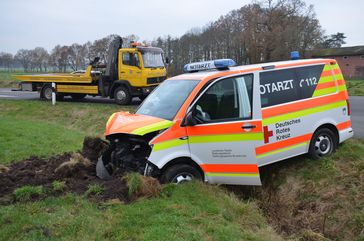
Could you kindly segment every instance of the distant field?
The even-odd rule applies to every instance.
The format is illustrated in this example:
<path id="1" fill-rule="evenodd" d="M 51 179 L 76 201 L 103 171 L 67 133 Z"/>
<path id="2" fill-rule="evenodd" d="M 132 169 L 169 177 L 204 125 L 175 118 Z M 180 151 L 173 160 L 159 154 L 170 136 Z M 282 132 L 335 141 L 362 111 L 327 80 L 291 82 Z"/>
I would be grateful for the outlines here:
<path id="1" fill-rule="evenodd" d="M 347 86 L 349 93 L 350 96 L 364 96 L 364 80 L 346 80 Z"/>
<path id="2" fill-rule="evenodd" d="M 16 88 L 18 83 L 18 81 L 11 75 L 23 75 L 28 73 L 22 72 L 0 72 L 0 88 Z"/>

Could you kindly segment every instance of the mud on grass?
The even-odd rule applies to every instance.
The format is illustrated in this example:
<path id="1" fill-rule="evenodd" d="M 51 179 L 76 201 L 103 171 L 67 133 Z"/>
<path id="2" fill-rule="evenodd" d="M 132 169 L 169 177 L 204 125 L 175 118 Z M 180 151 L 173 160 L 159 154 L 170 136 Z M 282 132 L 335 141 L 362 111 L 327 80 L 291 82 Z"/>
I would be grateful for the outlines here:
<path id="1" fill-rule="evenodd" d="M 131 200 L 128 195 L 128 188 L 125 180 L 123 179 L 124 173 L 120 172 L 115 174 L 112 180 L 105 181 L 100 179 L 96 176 L 95 166 L 90 161 L 79 154 L 66 153 L 61 155 L 57 155 L 48 159 L 36 157 L 31 157 L 25 160 L 10 165 L 8 170 L 0 173 L 0 204 L 8 204 L 16 201 L 14 191 L 24 186 L 43 186 L 45 194 L 50 195 L 60 195 L 65 192 L 70 192 L 83 195 L 87 192 L 90 187 L 97 185 L 101 187 L 102 192 L 94 193 L 87 196 L 98 201 L 103 201 L 113 199 L 118 199 L 122 202 L 127 203 Z M 53 188 L 55 182 L 64 182 L 64 187 L 62 191 L 56 190 Z M 31 200 L 36 200 L 43 197 L 38 195 L 33 195 Z M 82 160 L 74 160 L 84 158 Z"/>

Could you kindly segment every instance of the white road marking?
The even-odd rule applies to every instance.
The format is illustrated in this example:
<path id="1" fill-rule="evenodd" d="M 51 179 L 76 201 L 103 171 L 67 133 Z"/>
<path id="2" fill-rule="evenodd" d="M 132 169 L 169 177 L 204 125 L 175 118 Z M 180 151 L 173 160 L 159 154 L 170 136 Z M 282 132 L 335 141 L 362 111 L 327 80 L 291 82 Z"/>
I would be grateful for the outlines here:
<path id="1" fill-rule="evenodd" d="M 1 95 L 0 94 L 0 98 L 16 98 L 17 96 Z"/>

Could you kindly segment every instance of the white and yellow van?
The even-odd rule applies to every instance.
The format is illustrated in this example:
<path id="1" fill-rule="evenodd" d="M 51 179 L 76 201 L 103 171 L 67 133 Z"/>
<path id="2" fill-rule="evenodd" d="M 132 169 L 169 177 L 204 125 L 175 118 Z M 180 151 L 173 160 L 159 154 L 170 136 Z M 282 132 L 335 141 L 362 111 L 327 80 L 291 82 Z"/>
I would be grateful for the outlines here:
<path id="1" fill-rule="evenodd" d="M 144 174 L 159 177 L 162 181 L 179 183 L 193 179 L 200 179 L 209 183 L 247 185 L 261 185 L 259 167 L 292 157 L 307 153 L 314 159 L 331 154 L 337 148 L 338 144 L 353 136 L 350 119 L 350 110 L 344 78 L 336 61 L 332 59 L 295 60 L 234 67 L 235 61 L 225 59 L 185 65 L 184 69 L 186 73 L 166 80 L 144 101 L 134 114 L 119 112 L 112 115 L 107 123 L 105 135 L 110 142 L 110 147 L 98 161 L 97 172 L 100 177 L 108 178 L 115 168 L 138 171 Z"/>

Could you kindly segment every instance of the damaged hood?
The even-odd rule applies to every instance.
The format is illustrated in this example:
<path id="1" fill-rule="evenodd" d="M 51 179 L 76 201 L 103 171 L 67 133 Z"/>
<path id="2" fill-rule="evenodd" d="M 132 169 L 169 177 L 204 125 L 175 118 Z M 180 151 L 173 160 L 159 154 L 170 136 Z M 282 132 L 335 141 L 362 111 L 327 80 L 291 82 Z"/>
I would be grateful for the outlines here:
<path id="1" fill-rule="evenodd" d="M 126 112 L 117 112 L 110 116 L 106 126 L 105 136 L 121 133 L 137 135 L 141 136 L 146 134 L 168 128 L 174 123 L 172 121 L 150 116 L 137 114 L 133 114 Z"/>

